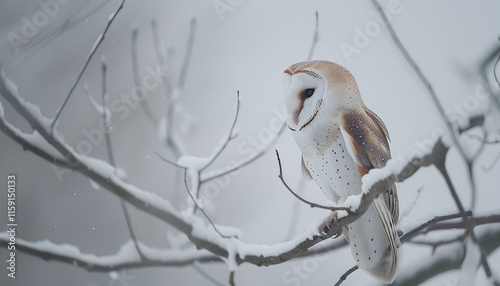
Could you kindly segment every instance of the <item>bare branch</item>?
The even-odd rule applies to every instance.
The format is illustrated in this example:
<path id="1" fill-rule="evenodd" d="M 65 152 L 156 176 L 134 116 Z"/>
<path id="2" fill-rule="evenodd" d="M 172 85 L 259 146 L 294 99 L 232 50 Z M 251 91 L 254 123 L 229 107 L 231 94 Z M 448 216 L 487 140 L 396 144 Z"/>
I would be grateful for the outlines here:
<path id="1" fill-rule="evenodd" d="M 500 86 L 500 82 L 496 72 L 496 69 L 498 65 L 500 58 L 500 53 L 498 53 L 498 55 L 493 66 L 493 74 L 496 82 L 498 86 L 499 88 Z"/>
<path id="2" fill-rule="evenodd" d="M 286 126 L 284 121 L 280 128 L 274 137 L 269 142 L 269 143 L 264 146 L 254 154 L 230 166 L 220 168 L 209 172 L 205 174 L 201 174 L 200 178 L 202 183 L 212 180 L 230 173 L 236 171 L 245 166 L 251 163 L 263 155 L 274 145 Z"/>
<path id="3" fill-rule="evenodd" d="M 237 95 L 236 110 L 235 115 L 228 132 L 226 138 L 224 139 L 223 140 L 222 144 L 217 147 L 213 152 L 209 159 L 203 167 L 199 170 L 200 172 L 204 170 L 212 164 L 222 152 L 226 147 L 229 141 L 235 138 L 234 130 L 236 122 L 238 118 L 240 107 L 240 98 L 239 91 L 237 91 Z"/>
<path id="4" fill-rule="evenodd" d="M 474 205 L 476 192 L 476 188 L 472 174 L 472 162 L 473 158 L 469 158 L 466 154 L 462 146 L 458 140 L 457 135 L 440 102 L 431 84 L 409 54 L 399 39 L 383 10 L 377 0 L 372 0 L 372 3 L 378 11 L 382 18 L 394 42 L 407 61 L 413 69 L 428 91 L 441 117 L 447 128 L 453 143 L 460 155 L 467 165 L 471 184 L 472 202 L 471 209 L 474 209 Z"/>
<path id="5" fill-rule="evenodd" d="M 200 207 L 195 196 L 193 196 L 193 195 L 189 189 L 189 187 L 187 181 L 187 170 L 188 172 L 187 168 L 184 173 L 184 181 L 186 190 L 188 194 L 192 200 L 195 205 L 196 208 L 194 209 L 200 209 L 204 216 L 209 222 L 214 230 L 223 238 L 231 238 L 236 236 L 227 236 L 222 234 L 215 225 L 214 223 L 206 213 L 203 208 Z"/>
<path id="6" fill-rule="evenodd" d="M 423 263 L 411 266 L 411 271 L 406 271 L 402 270 L 400 274 L 392 284 L 394 286 L 416 286 L 439 274 L 443 273 L 447 271 L 460 268 L 465 256 L 465 247 L 460 243 L 454 243 L 442 247 L 435 252 L 437 253 Z M 486 230 L 480 231 L 477 236 L 478 242 L 481 247 L 487 256 L 500 246 L 500 228 L 494 224 Z"/>
<path id="7" fill-rule="evenodd" d="M 357 265 L 355 266 L 354 266 L 345 272 L 339 279 L 336 283 L 335 286 L 339 286 L 340 285 L 345 281 L 347 277 L 358 269 L 359 269 Z"/>
<path id="8" fill-rule="evenodd" d="M 132 70 L 134 81 L 135 86 L 137 87 L 141 86 L 141 83 L 139 77 L 138 51 L 137 44 L 138 46 L 138 26 L 134 25 L 132 29 L 131 46 Z M 148 103 L 146 98 L 147 94 L 142 94 L 141 96 L 142 100 L 140 100 L 140 105 L 144 113 L 152 125 L 156 129 L 158 124 L 158 120 L 152 111 Z M 138 94 L 144 91 L 141 89 L 137 89 Z"/>
<path id="9" fill-rule="evenodd" d="M 157 25 L 157 21 L 153 18 L 151 25 L 152 25 L 152 29 L 154 45 L 161 72 L 162 81 L 167 99 L 169 99 L 173 88 L 171 83 L 169 73 L 168 75 L 167 60 L 166 56 L 163 52 L 163 48 L 161 44 L 160 39 L 159 33 Z"/>
<path id="10" fill-rule="evenodd" d="M 466 229 L 461 235 L 452 237 L 450 238 L 442 239 L 438 241 L 415 240 L 409 240 L 409 243 L 420 245 L 426 245 L 431 247 L 432 249 L 432 254 L 434 255 L 438 247 L 448 244 L 456 242 L 459 242 L 464 243 L 469 233 Z"/>
<path id="11" fill-rule="evenodd" d="M 440 102 L 434 90 L 429 82 L 407 51 L 399 39 L 383 10 L 377 0 L 372 0 L 372 3 L 378 11 L 382 18 L 393 40 L 405 58 L 427 89 L 438 110 L 440 115 L 448 130 L 454 145 L 457 149 L 460 155 L 465 162 L 468 169 L 469 179 L 471 187 L 472 198 L 471 203 L 471 209 L 474 209 L 476 193 L 476 187 L 473 174 L 473 161 L 479 154 L 484 144 L 481 147 L 475 155 L 471 158 L 468 157 L 458 139 L 457 135 Z M 445 154 L 441 160 L 437 160 L 435 163 L 438 168 L 445 179 L 447 183 L 458 208 L 463 215 L 463 219 L 468 222 L 464 209 L 452 185 L 444 165 Z M 491 277 L 491 272 L 484 251 L 482 251 L 482 265 L 485 270 L 487 277 Z M 475 236 L 474 231 L 470 223 L 468 229 L 474 242 L 477 242 Z"/>
<path id="12" fill-rule="evenodd" d="M 107 91 L 107 65 L 104 55 L 101 59 L 102 65 L 102 103 L 103 111 L 102 113 L 104 129 L 105 130 L 104 134 L 108 157 L 109 162 L 112 166 L 116 168 L 116 165 L 112 148 L 111 138 L 110 134 L 111 130 L 110 122 L 111 124 L 111 113 L 109 107 L 109 95 Z M 138 240 L 134 232 L 128 209 L 125 201 L 120 198 L 121 205 L 124 215 L 128 230 L 138 254 L 139 254 L 142 259 L 146 259 L 140 249 L 139 245 Z"/>
<path id="13" fill-rule="evenodd" d="M 422 233 L 422 231 L 439 222 L 444 221 L 460 218 L 462 218 L 464 214 L 460 212 L 461 213 L 443 216 L 437 216 L 423 224 L 406 233 L 402 236 L 400 237 L 400 241 L 403 242 L 408 240 L 412 238 L 421 233 Z M 470 211 L 466 211 L 468 212 L 464 212 L 466 217 L 472 216 L 472 212 Z"/>
<path id="14" fill-rule="evenodd" d="M 229 280 L 229 284 L 230 286 L 234 286 L 236 285 L 234 280 L 235 272 L 236 271 L 231 271 L 230 273 Z"/>
<path id="15" fill-rule="evenodd" d="M 192 17 L 190 21 L 190 27 L 188 39 L 185 56 L 180 74 L 178 82 L 177 87 L 182 90 L 184 87 L 188 69 L 194 44 L 195 33 L 196 29 L 196 18 Z"/>
<path id="16" fill-rule="evenodd" d="M 317 43 L 319 38 L 319 20 L 318 11 L 316 11 L 315 14 L 315 27 L 312 42 L 307 59 L 307 61 L 313 60 L 312 59 L 315 49 Z"/>
<path id="17" fill-rule="evenodd" d="M 220 258 L 206 250 L 199 250 L 194 247 L 184 250 L 169 250 L 152 248 L 141 243 L 141 248 L 144 253 L 143 259 L 137 252 L 132 241 L 125 242 L 115 254 L 103 256 L 97 256 L 94 254 L 83 253 L 75 246 L 67 244 L 56 244 L 47 240 L 30 242 L 17 237 L 16 242 L 16 249 L 25 253 L 47 260 L 52 260 L 74 265 L 90 271 L 101 272 L 107 272 L 128 268 L 142 268 L 156 266 L 180 266 L 189 265 L 196 261 L 209 263 L 213 261 L 220 261 Z M 8 233 L 0 233 L 0 245 L 7 246 L 9 241 Z"/>
<path id="18" fill-rule="evenodd" d="M 106 26 L 102 34 L 98 36 L 98 37 L 86 59 L 75 81 L 71 87 L 69 92 L 62 104 L 56 113 L 56 115 L 52 121 L 51 125 L 51 129 L 53 130 L 58 119 L 69 99 L 74 90 L 79 82 L 89 63 L 93 56 L 104 39 L 109 28 L 113 22 L 117 15 L 123 7 L 126 0 L 122 0 L 119 6 L 114 13 L 110 15 Z"/>
<path id="19" fill-rule="evenodd" d="M 310 205 L 311 208 L 319 208 L 334 211 L 345 211 L 350 215 L 354 214 L 351 210 L 350 208 L 344 207 L 335 207 L 325 206 L 314 203 L 302 198 L 291 189 L 286 182 L 283 177 L 283 174 L 281 162 L 279 155 L 279 153 L 276 149 L 275 151 L 277 158 L 279 169 L 279 174 L 278 176 L 282 182 L 289 192 L 293 194 L 296 198 L 306 204 Z"/>

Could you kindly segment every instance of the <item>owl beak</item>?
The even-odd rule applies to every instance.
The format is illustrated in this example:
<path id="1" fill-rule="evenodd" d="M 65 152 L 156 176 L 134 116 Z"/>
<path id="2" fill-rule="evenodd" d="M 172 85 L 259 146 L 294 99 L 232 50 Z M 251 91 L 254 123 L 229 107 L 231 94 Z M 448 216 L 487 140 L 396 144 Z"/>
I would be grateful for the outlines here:
<path id="1" fill-rule="evenodd" d="M 304 123 L 299 129 L 299 131 L 301 130 L 309 124 L 315 117 L 319 111 L 320 106 L 321 107 L 323 100 L 322 98 L 318 100 L 313 113 L 311 115 Z M 295 131 L 294 129 L 293 131 Z"/>

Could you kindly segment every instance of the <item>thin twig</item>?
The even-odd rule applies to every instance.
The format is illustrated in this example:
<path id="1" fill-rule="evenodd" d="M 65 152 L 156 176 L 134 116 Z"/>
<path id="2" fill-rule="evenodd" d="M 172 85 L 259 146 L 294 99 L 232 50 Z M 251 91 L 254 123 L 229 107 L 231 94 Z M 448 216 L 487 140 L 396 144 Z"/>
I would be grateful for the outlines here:
<path id="1" fill-rule="evenodd" d="M 204 183 L 201 179 L 201 174 L 203 171 L 205 169 L 213 163 L 216 159 L 223 151 L 226 147 L 229 141 L 236 137 L 233 135 L 236 122 L 238 118 L 240 107 L 240 98 L 239 91 L 237 91 L 237 95 L 236 110 L 235 115 L 228 132 L 227 136 L 223 141 L 222 145 L 215 147 L 219 149 L 212 150 L 216 153 L 210 155 L 211 157 L 205 165 L 198 170 L 197 178 L 198 182 L 196 192 L 196 198 L 200 198 L 201 187 Z M 197 210 L 198 206 L 197 203 L 193 210 L 194 214 Z"/>
<path id="2" fill-rule="evenodd" d="M 307 59 L 307 61 L 310 61 L 312 59 L 315 49 L 317 43 L 319 38 L 319 20 L 318 11 L 316 11 L 315 14 L 315 27 L 312 42 Z"/>
<path id="3" fill-rule="evenodd" d="M 158 151 L 155 151 L 155 154 L 161 159 L 165 162 L 180 169 L 184 169 L 182 170 L 188 169 L 184 166 L 180 166 L 182 165 L 177 164 L 177 162 L 172 161 L 167 158 L 159 153 Z"/>
<path id="4" fill-rule="evenodd" d="M 340 285 L 345 281 L 347 277 L 358 269 L 358 267 L 359 266 L 355 265 L 344 273 L 339 279 L 335 285 L 335 286 L 339 286 Z"/>
<path id="5" fill-rule="evenodd" d="M 421 187 L 417 189 L 417 193 L 414 199 L 413 199 L 411 204 L 405 211 L 400 213 L 399 222 L 403 221 L 412 211 L 418 200 L 423 189 L 423 187 Z"/>
<path id="6" fill-rule="evenodd" d="M 164 90 L 168 100 L 170 96 L 172 91 L 172 84 L 168 73 L 167 64 L 167 60 L 166 56 L 163 52 L 159 34 L 157 22 L 154 18 L 151 23 L 152 29 L 154 45 L 161 72 L 162 80 L 164 86 Z"/>
<path id="7" fill-rule="evenodd" d="M 285 130 L 286 124 L 283 122 L 275 136 L 270 140 L 268 144 L 264 146 L 254 154 L 230 166 L 223 167 L 219 169 L 211 171 L 210 174 L 206 175 L 202 174 L 201 178 L 201 182 L 206 182 L 223 176 L 238 170 L 243 167 L 253 162 L 259 158 L 263 155 L 269 150 L 271 146 L 273 146 L 283 131 Z"/>
<path id="8" fill-rule="evenodd" d="M 138 51 L 138 26 L 134 25 L 132 29 L 131 46 L 132 70 L 134 82 L 137 92 L 137 93 L 141 93 L 146 90 L 137 88 L 142 86 L 139 77 Z M 155 129 L 157 128 L 158 120 L 152 111 L 147 101 L 147 93 L 138 95 L 140 98 L 140 105 L 144 113 L 152 125 Z"/>
<path id="9" fill-rule="evenodd" d="M 234 280 L 235 275 L 235 271 L 231 271 L 230 274 L 229 278 L 229 282 L 230 286 L 234 286 L 236 285 L 235 282 L 235 278 Z"/>
<path id="10" fill-rule="evenodd" d="M 296 232 L 298 226 L 297 222 L 301 216 L 301 201 L 299 200 L 294 200 L 291 213 L 290 221 L 290 225 L 288 229 L 288 231 L 285 237 L 285 240 L 289 240 L 293 237 Z M 301 195 L 299 194 L 304 190 L 305 184 L 305 180 L 299 180 L 298 186 L 297 189 L 298 189 L 297 194 Z"/>
<path id="11" fill-rule="evenodd" d="M 111 124 L 111 114 L 109 111 L 109 94 L 107 91 L 107 82 L 106 78 L 107 72 L 107 65 L 104 55 L 102 58 L 102 113 L 103 119 L 105 140 L 107 149 L 108 158 L 111 165 L 116 169 L 116 165 L 112 148 L 111 138 L 110 134 L 111 130 L 110 122 Z M 130 216 L 126 203 L 124 199 L 120 198 L 122 208 L 129 233 L 136 249 L 140 257 L 144 260 L 147 260 L 140 249 L 139 245 L 138 240 L 134 232 Z"/>
<path id="12" fill-rule="evenodd" d="M 471 209 L 474 209 L 476 193 L 476 187 L 473 172 L 473 165 L 474 159 L 479 155 L 477 152 L 473 158 L 469 158 L 466 154 L 462 146 L 458 140 L 457 135 L 440 102 L 435 92 L 430 83 L 421 71 L 399 39 L 383 10 L 377 0 L 372 0 L 373 5 L 375 6 L 382 18 L 394 42 L 427 89 L 440 115 L 448 130 L 454 145 L 457 149 L 460 155 L 465 162 L 468 169 L 472 197 L 471 202 Z M 453 197 L 465 221 L 469 221 L 465 214 L 464 209 L 454 189 L 444 166 L 444 160 L 442 163 L 442 167 L 437 166 L 440 171 L 445 178 L 447 182 Z M 484 250 L 482 250 L 480 245 L 478 245 L 482 253 L 481 261 L 486 273 L 487 277 L 491 277 L 491 274 L 488 263 L 485 256 Z M 470 236 L 477 245 L 477 243 L 472 226 L 469 223 L 469 228 Z"/>
<path id="13" fill-rule="evenodd" d="M 210 218 L 206 213 L 203 208 L 201 208 L 193 195 L 189 189 L 189 187 L 187 181 L 187 168 L 184 173 L 184 179 L 185 187 L 189 196 L 190 196 L 196 207 L 196 209 L 200 209 L 203 214 L 205 217 L 209 222 L 215 231 L 223 238 L 228 238 L 237 237 L 235 236 L 227 236 L 222 234 L 217 228 L 213 222 Z"/>
<path id="14" fill-rule="evenodd" d="M 459 242 L 463 243 L 467 237 L 469 233 L 466 229 L 461 235 L 446 239 L 441 240 L 434 242 L 419 240 L 409 240 L 408 242 L 413 244 L 422 245 L 426 245 L 432 247 L 432 254 L 434 255 L 438 247 L 443 245 L 450 244 L 455 242 Z"/>
<path id="15" fill-rule="evenodd" d="M 279 169 L 279 174 L 278 176 L 282 182 L 289 192 L 293 194 L 296 198 L 306 204 L 310 205 L 311 208 L 317 208 L 329 210 L 334 211 L 345 211 L 350 215 L 354 214 L 354 212 L 352 212 L 350 208 L 344 207 L 335 207 L 325 206 L 314 203 L 302 198 L 291 189 L 286 182 L 283 177 L 283 174 L 282 167 L 279 153 L 276 149 L 275 151 L 277 158 Z"/>
<path id="16" fill-rule="evenodd" d="M 496 69 L 500 59 L 500 53 L 499 53 L 493 66 L 493 74 L 496 82 L 498 86 L 499 88 L 500 86 L 500 82 L 496 72 Z"/>
<path id="17" fill-rule="evenodd" d="M 193 48 L 196 29 L 196 18 L 192 17 L 190 21 L 190 27 L 188 39 L 185 56 L 179 77 L 177 87 L 182 90 L 184 87 L 190 60 L 191 58 Z"/>
<path id="18" fill-rule="evenodd" d="M 482 166 L 482 170 L 485 172 L 490 172 L 497 164 L 500 160 L 500 153 L 497 154 L 497 155 L 489 166 L 485 167 L 486 166 Z"/>
<path id="19" fill-rule="evenodd" d="M 472 198 L 471 203 L 472 201 L 471 209 L 474 209 L 474 205 L 476 193 L 476 188 L 472 174 L 472 162 L 473 158 L 469 158 L 466 154 L 462 146 L 458 140 L 456 133 L 451 122 L 447 116 L 445 111 L 440 102 L 432 86 L 408 52 L 399 39 L 383 10 L 377 0 L 372 0 L 373 4 L 378 11 L 384 22 L 394 42 L 407 61 L 413 69 L 428 91 L 438 111 L 438 112 L 446 126 L 451 137 L 453 143 L 462 158 L 466 163 L 470 177 Z"/>
<path id="20" fill-rule="evenodd" d="M 438 230 L 457 229 L 468 229 L 468 223 L 462 220 L 461 221 L 441 223 L 432 225 L 425 229 L 422 233 L 424 234 L 430 231 Z M 500 215 L 491 215 L 487 216 L 480 216 L 482 217 L 470 216 L 469 219 L 470 223 L 474 227 L 485 224 L 500 223 Z"/>
<path id="21" fill-rule="evenodd" d="M 113 22 L 117 15 L 123 7 L 126 0 L 122 0 L 119 7 L 116 10 L 109 18 L 106 26 L 102 34 L 98 36 L 98 37 L 93 47 L 87 57 L 75 81 L 71 87 L 69 92 L 62 104 L 59 108 L 51 124 L 51 129 L 53 133 L 55 125 L 58 119 L 69 99 L 84 73 L 90 61 L 100 45 L 104 39 L 109 28 Z"/>
<path id="22" fill-rule="evenodd" d="M 409 231 L 400 237 L 400 241 L 403 242 L 408 240 L 414 237 L 419 234 L 425 229 L 439 222 L 455 219 L 464 217 L 462 213 L 455 213 L 457 214 L 453 214 L 444 216 L 437 216 L 428 221 Z M 469 217 L 473 215 L 471 211 L 468 211 L 464 212 L 467 217 Z"/>
<path id="23" fill-rule="evenodd" d="M 238 118 L 240 107 L 240 95 L 238 90 L 237 92 L 237 98 L 235 115 L 232 122 L 226 137 L 223 142 L 219 149 L 215 151 L 215 154 L 213 154 L 210 160 L 198 171 L 202 171 L 211 165 L 218 157 L 226 147 L 230 140 L 234 139 L 234 129 Z"/>

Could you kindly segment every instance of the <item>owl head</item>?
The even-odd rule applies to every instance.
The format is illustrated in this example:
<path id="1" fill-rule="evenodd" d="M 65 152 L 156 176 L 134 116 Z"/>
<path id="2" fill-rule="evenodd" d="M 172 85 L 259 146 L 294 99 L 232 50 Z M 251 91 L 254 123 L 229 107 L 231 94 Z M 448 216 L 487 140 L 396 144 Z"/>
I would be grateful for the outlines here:
<path id="1" fill-rule="evenodd" d="M 288 117 L 287 118 L 288 127 L 293 131 L 299 131 L 305 128 L 314 121 L 319 114 L 323 113 L 328 113 L 332 114 L 341 109 L 355 109 L 364 106 L 359 91 L 356 81 L 350 71 L 338 64 L 327 61 L 308 61 L 294 64 L 284 70 L 286 103 Z"/>

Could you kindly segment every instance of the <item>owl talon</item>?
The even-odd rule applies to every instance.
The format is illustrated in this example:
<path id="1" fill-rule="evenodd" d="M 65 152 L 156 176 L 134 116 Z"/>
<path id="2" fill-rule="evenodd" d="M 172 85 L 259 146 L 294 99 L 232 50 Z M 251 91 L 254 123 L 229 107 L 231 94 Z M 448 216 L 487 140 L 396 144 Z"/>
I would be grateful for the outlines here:
<path id="1" fill-rule="evenodd" d="M 337 212 L 334 211 L 319 225 L 318 230 L 320 234 L 325 235 L 329 234 L 333 224 L 336 222 L 337 218 Z M 342 230 L 340 230 L 335 233 L 335 238 L 339 237 L 342 233 Z"/>

